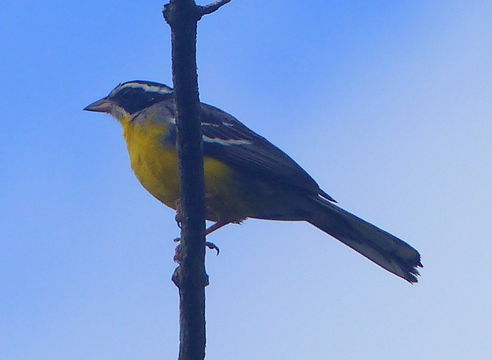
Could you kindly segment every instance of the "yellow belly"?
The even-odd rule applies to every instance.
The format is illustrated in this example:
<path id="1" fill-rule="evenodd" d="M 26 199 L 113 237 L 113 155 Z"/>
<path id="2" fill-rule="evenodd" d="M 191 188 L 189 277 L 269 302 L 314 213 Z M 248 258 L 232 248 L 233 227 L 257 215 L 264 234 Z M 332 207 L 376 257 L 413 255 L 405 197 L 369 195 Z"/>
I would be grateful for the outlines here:
<path id="1" fill-rule="evenodd" d="M 180 195 L 180 185 L 178 171 L 178 161 L 175 149 L 162 141 L 168 130 L 166 124 L 136 124 L 126 123 L 124 127 L 124 135 L 126 140 L 132 168 L 142 185 L 154 196 L 166 205 L 174 209 L 176 208 L 176 203 Z M 237 187 L 230 168 L 222 163 L 210 157 L 205 157 L 204 162 L 206 195 L 207 199 L 207 219 L 216 220 L 226 217 L 238 221 L 244 219 L 243 210 L 237 207 L 239 204 L 229 201 L 234 198 Z"/>

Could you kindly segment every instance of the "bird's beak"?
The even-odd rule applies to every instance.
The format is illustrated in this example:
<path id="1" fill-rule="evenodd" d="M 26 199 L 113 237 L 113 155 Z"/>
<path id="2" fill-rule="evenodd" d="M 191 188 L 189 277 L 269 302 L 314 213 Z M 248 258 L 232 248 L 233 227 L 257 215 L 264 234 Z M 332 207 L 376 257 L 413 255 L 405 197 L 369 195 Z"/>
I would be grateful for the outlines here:
<path id="1" fill-rule="evenodd" d="M 112 108 L 112 103 L 109 99 L 105 97 L 85 107 L 83 110 L 97 112 L 101 112 L 110 113 Z"/>

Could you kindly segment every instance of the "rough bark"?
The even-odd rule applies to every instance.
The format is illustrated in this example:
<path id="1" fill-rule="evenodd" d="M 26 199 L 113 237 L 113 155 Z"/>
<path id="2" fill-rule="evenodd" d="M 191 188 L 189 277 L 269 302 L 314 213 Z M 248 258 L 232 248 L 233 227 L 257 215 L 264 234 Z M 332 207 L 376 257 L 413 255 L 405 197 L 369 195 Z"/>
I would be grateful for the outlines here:
<path id="1" fill-rule="evenodd" d="M 196 45 L 197 23 L 203 15 L 212 13 L 231 0 L 224 0 L 205 6 L 197 6 L 193 0 L 172 0 L 164 7 L 163 14 L 166 21 L 170 26 L 172 34 L 172 62 L 173 80 L 177 110 L 177 140 L 181 186 L 180 200 L 181 214 L 181 238 L 178 259 L 179 264 L 173 275 L 173 280 L 179 290 L 180 302 L 180 337 L 179 360 L 203 360 L 205 356 L 206 333 L 205 322 L 205 288 L 208 284 L 208 278 L 205 267 L 205 219 L 204 180 L 202 146 L 200 120 L 200 107 L 197 76 L 196 55 Z"/>

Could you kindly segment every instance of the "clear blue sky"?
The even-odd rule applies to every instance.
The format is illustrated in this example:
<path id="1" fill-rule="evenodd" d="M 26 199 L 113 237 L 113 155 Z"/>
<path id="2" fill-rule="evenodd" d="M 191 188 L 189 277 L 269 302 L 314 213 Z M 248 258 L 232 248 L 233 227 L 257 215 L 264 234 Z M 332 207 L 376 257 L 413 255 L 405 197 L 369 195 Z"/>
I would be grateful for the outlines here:
<path id="1" fill-rule="evenodd" d="M 247 220 L 242 226 L 230 226 L 210 238 L 221 247 L 221 256 L 206 256 L 211 285 L 207 288 L 208 360 L 375 359 L 464 359 L 487 360 L 492 358 L 491 216 L 492 144 L 491 100 L 492 90 L 492 1 L 453 1 L 347 1 L 235 0 L 218 13 L 203 20 L 199 27 L 198 61 L 201 98 L 229 112 L 288 152 L 344 207 L 398 235 L 420 250 L 424 267 L 420 283 L 413 286 L 388 273 L 308 224 Z M 2 0 L 0 7 L 1 128 L 0 135 L 0 360 L 175 359 L 178 350 L 177 292 L 170 279 L 173 268 L 174 237 L 178 234 L 172 213 L 143 190 L 131 172 L 119 125 L 108 116 L 84 112 L 82 108 L 124 80 L 145 79 L 171 83 L 169 29 L 160 16 L 161 1 L 40 1 Z"/>

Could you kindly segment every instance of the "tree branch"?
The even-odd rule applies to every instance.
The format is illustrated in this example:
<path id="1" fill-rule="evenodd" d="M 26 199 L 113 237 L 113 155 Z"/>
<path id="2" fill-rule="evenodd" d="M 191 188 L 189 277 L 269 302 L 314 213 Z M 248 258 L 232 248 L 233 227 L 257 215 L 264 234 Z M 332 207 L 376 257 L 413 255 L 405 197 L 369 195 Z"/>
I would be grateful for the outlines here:
<path id="1" fill-rule="evenodd" d="M 205 356 L 205 286 L 209 283 L 205 268 L 205 219 L 203 160 L 200 119 L 200 107 L 197 77 L 196 54 L 196 32 L 198 19 L 194 0 L 172 0 L 164 7 L 163 16 L 171 27 L 172 37 L 172 60 L 173 80 L 177 113 L 176 122 L 180 177 L 180 202 L 182 217 L 181 241 L 179 247 L 179 265 L 173 275 L 173 281 L 179 289 L 180 303 L 180 337 L 179 360 L 202 360 Z"/>
<path id="2" fill-rule="evenodd" d="M 171 28 L 172 46 L 172 64 L 174 89 L 177 112 L 176 124 L 177 128 L 177 142 L 180 176 L 180 203 L 182 219 L 181 241 L 175 258 L 179 263 L 172 278 L 179 290 L 180 302 L 180 337 L 179 360 L 203 360 L 205 356 L 206 333 L 205 322 L 205 288 L 208 284 L 208 276 L 205 269 L 205 216 L 204 181 L 201 126 L 200 119 L 201 107 L 199 99 L 196 58 L 196 43 L 197 23 L 203 15 L 212 13 L 232 0 L 221 0 L 206 6 L 197 6 L 194 0 L 170 0 L 170 4 L 164 5 L 163 16 Z"/>
<path id="3" fill-rule="evenodd" d="M 200 16 L 207 15 L 212 13 L 216 11 L 221 7 L 226 4 L 230 2 L 232 0 L 219 0 L 211 4 L 203 6 L 197 6 L 198 14 L 199 12 Z"/>

